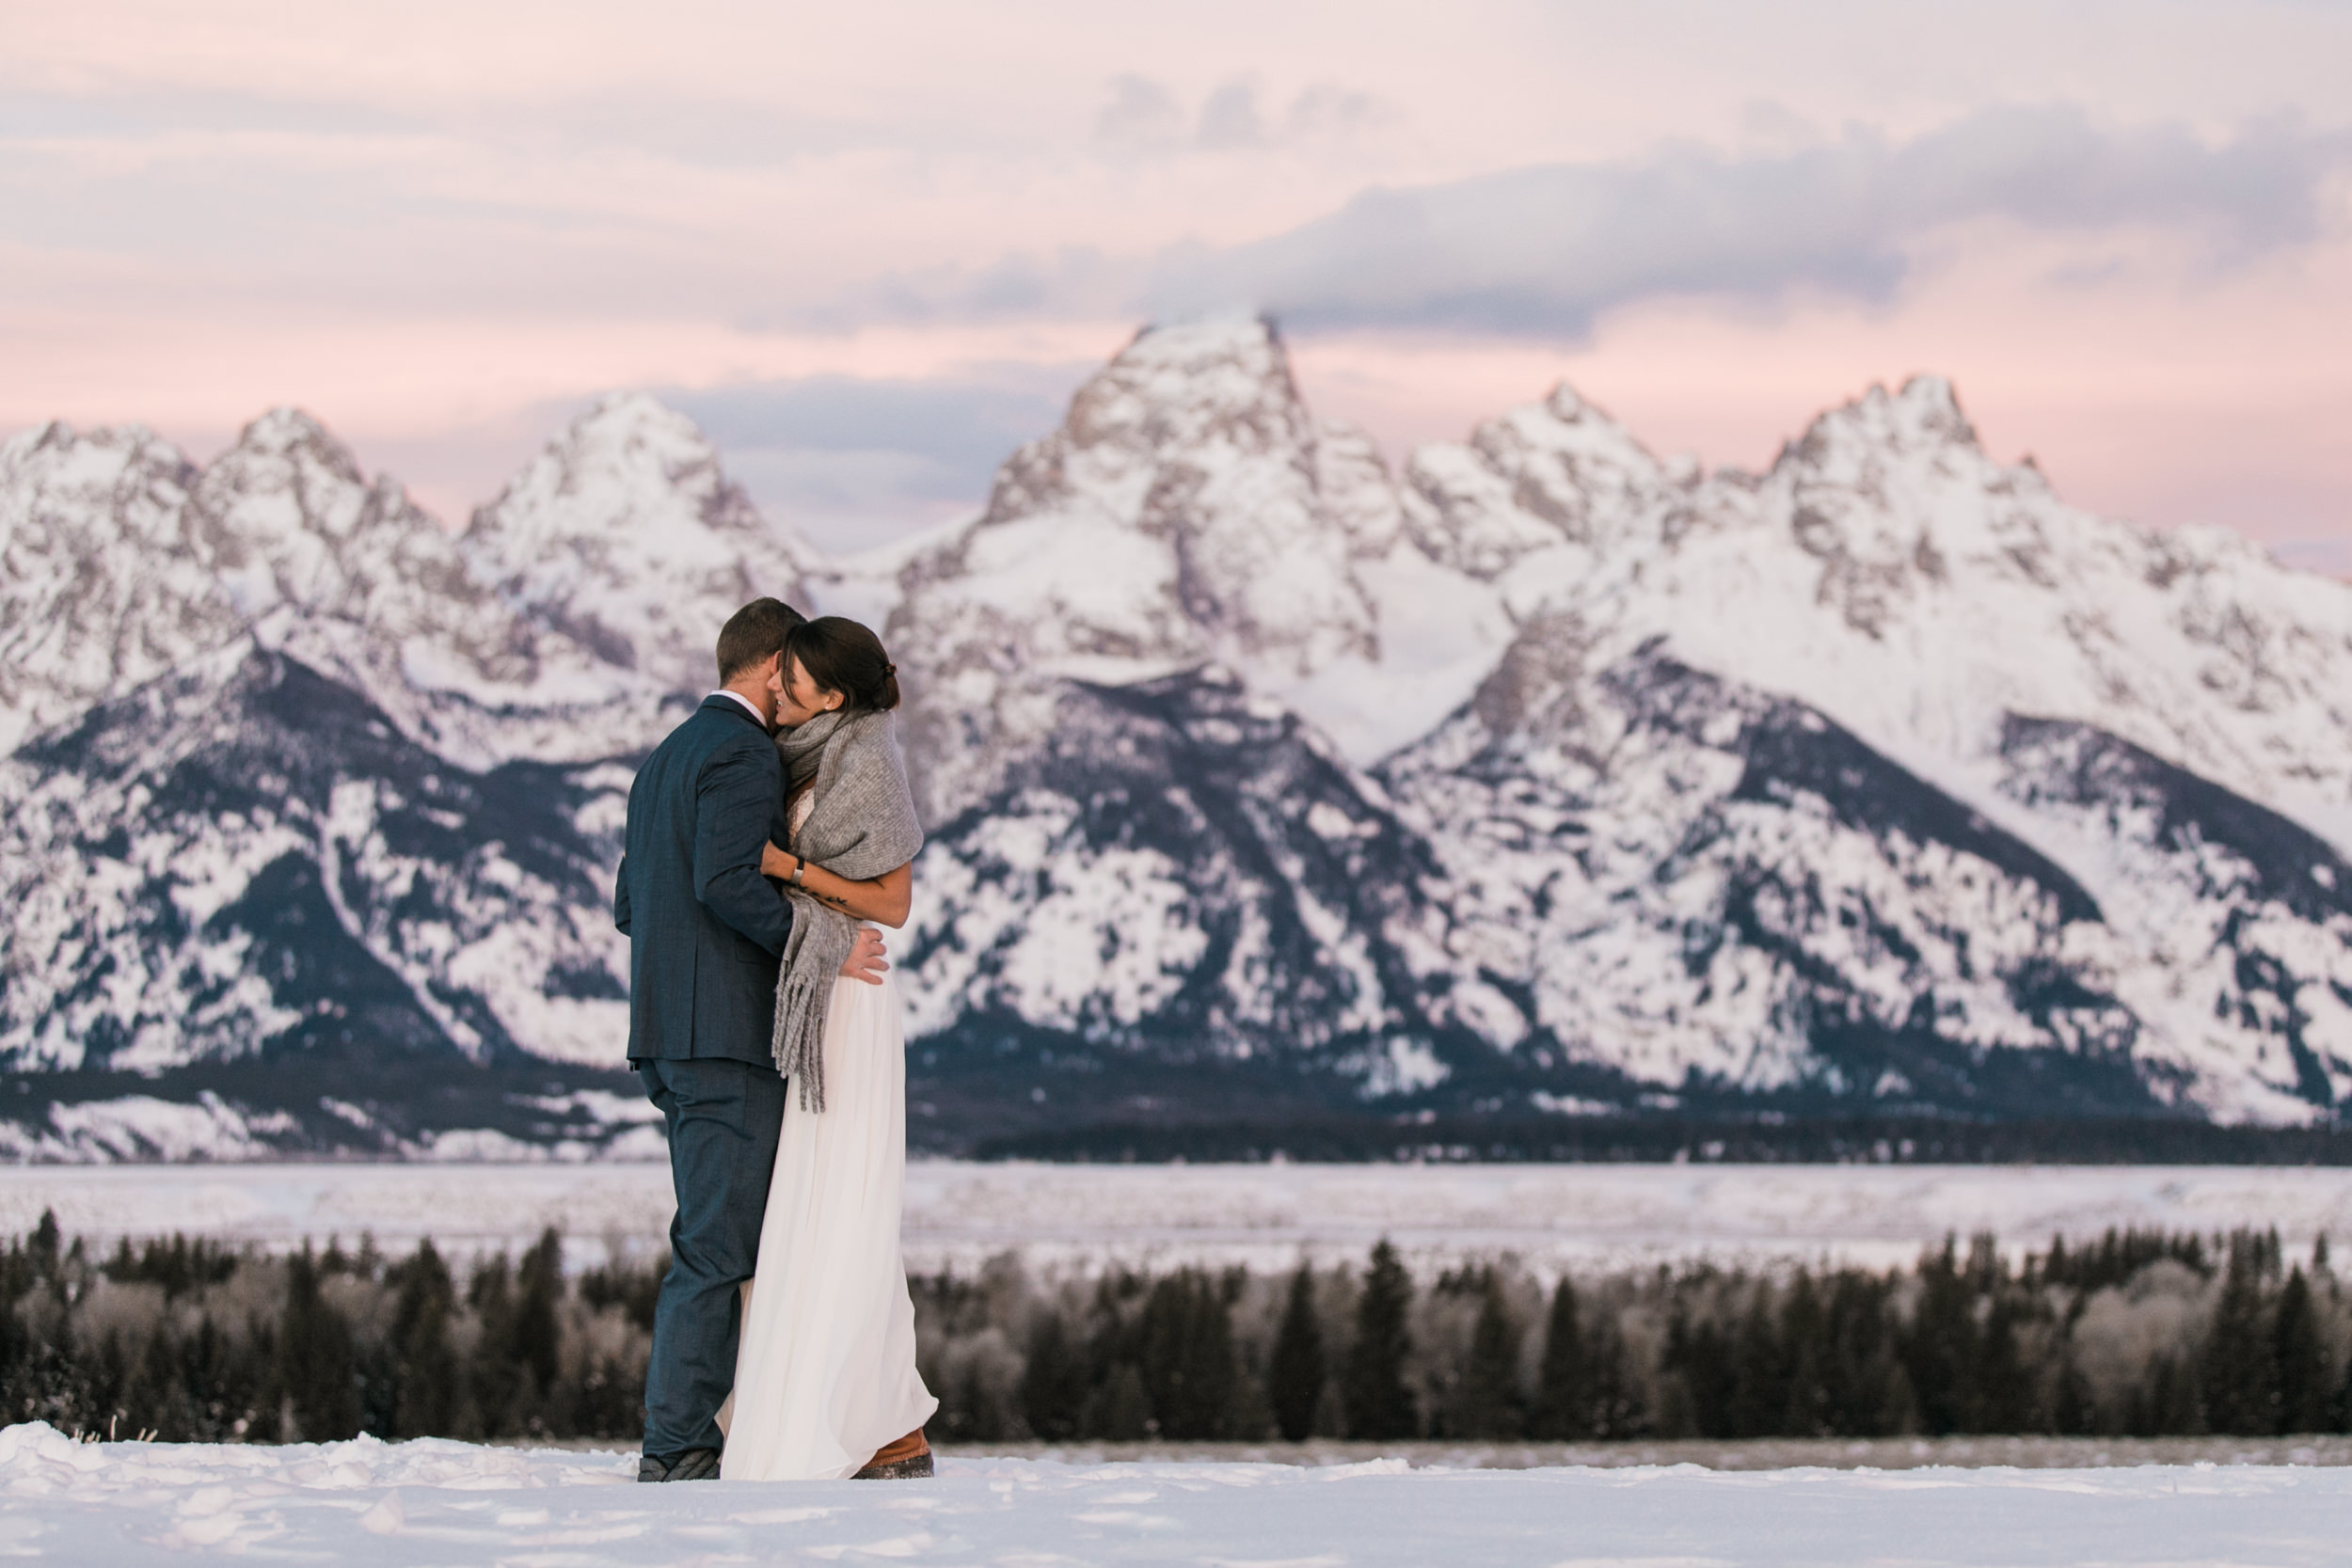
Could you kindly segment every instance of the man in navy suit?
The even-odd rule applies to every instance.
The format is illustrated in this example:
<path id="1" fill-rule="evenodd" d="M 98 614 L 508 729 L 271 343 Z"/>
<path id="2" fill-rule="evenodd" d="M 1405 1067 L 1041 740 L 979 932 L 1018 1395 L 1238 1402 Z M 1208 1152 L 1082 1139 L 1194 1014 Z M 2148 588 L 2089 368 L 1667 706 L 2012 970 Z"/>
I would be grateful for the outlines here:
<path id="1" fill-rule="evenodd" d="M 763 845 L 785 840 L 782 765 L 772 743 L 778 666 L 787 634 L 803 619 L 777 599 L 759 598 L 729 618 L 716 647 L 721 686 L 651 753 L 631 788 L 613 917 L 631 942 L 629 1059 L 666 1121 L 677 1211 L 670 1232 L 672 1262 L 658 1299 L 646 1386 L 646 1416 L 640 1481 L 715 1478 L 722 1438 L 715 1418 L 733 1384 L 739 1323 L 739 1284 L 753 1276 L 787 1094 L 770 1045 L 780 958 L 793 918 L 786 898 L 759 871 Z M 879 984 L 884 968 L 879 934 L 866 930 L 843 974 Z"/>

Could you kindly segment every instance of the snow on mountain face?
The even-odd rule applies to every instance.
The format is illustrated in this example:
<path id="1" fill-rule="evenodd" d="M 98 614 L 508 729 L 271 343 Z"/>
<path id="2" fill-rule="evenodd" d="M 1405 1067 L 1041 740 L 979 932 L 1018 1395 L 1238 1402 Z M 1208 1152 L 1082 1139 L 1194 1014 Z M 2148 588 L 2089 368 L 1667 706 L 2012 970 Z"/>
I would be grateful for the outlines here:
<path id="1" fill-rule="evenodd" d="M 206 468 L 192 491 L 187 531 L 243 616 L 256 621 L 282 609 L 331 616 L 363 626 L 373 641 L 396 646 L 419 635 L 450 644 L 490 670 L 515 652 L 469 621 L 486 596 L 469 580 L 442 531 L 387 476 L 370 482 L 348 452 L 314 419 L 282 408 L 246 426 L 236 444 Z"/>
<path id="2" fill-rule="evenodd" d="M 1397 825 L 1382 799 L 1294 716 L 1215 671 L 1116 688 L 1072 682 L 1061 688 L 1045 744 L 1015 764 L 997 794 L 938 830 L 916 866 L 919 900 L 907 942 L 912 1033 L 1014 1052 L 1004 1070 L 1023 1075 L 1039 1051 L 1057 1098 L 1083 1094 L 1122 1057 L 1154 1064 L 1274 1064 L 1279 1073 L 1334 1079 L 1339 1093 L 1447 1076 L 1426 1040 L 1426 990 L 1445 982 L 1444 919 L 1424 886 L 1434 867 L 1423 846 Z"/>
<path id="3" fill-rule="evenodd" d="M 347 451 L 308 415 L 281 409 L 248 425 L 235 445 L 205 469 L 190 494 L 183 528 L 236 608 L 264 641 L 346 680 L 369 696 L 407 733 L 448 752 L 480 760 L 511 752 L 501 733 L 515 709 L 559 708 L 569 725 L 582 722 L 580 710 L 631 696 L 628 679 L 605 671 L 559 632 L 517 614 L 471 574 L 454 541 L 388 476 L 368 480 Z"/>
<path id="4" fill-rule="evenodd" d="M 611 864 L 630 765 L 709 681 L 705 669 L 648 673 L 604 657 L 532 605 L 507 602 L 451 537 L 387 479 L 370 480 L 314 420 L 283 410 L 261 419 L 205 470 L 136 431 L 75 437 L 58 427 L 10 442 L 0 475 L 0 518 L 7 520 L 13 723 L 37 732 L 7 765 L 7 893 L 17 909 L 0 968 L 0 1061 L 84 1084 L 91 1101 L 22 1101 L 17 1148 L 42 1155 L 247 1148 L 149 1112 L 122 1085 L 153 1074 L 239 1096 L 260 1147 L 426 1148 L 454 1124 L 485 1136 L 595 1148 L 617 1126 L 599 1102 L 520 1105 L 513 1088 L 600 1084 L 618 1069 L 626 1023 L 609 911 Z M 638 431 L 608 408 L 577 425 L 533 473 L 568 462 L 570 504 L 619 512 L 646 492 Z M 680 481 L 671 504 L 740 529 L 741 500 L 688 460 L 673 417 L 655 411 L 657 486 Z M 564 557 L 544 516 L 532 535 L 550 562 Z M 534 522 L 516 487 L 500 522 Z M 767 558 L 790 548 L 762 525 Z M 705 666 L 717 622 L 695 635 Z"/>
<path id="5" fill-rule="evenodd" d="M 285 657 L 233 645 L 22 750 L 8 765 L 8 989 L 0 1049 L 15 1066 L 137 1070 L 174 1064 L 193 1053 L 215 1059 L 329 1038 L 351 1044 L 359 1016 L 368 1040 L 391 1048 L 610 1061 L 626 959 L 607 904 L 627 767 L 567 770 L 516 762 L 480 775 L 454 768 L 405 738 L 356 693 Z"/>
<path id="6" fill-rule="evenodd" d="M 935 816 L 952 816 L 987 788 L 1006 759 L 1039 742 L 1055 706 L 1039 686 L 1064 678 L 1126 682 L 1214 659 L 1280 679 L 1301 679 L 1343 657 L 1374 653 L 1375 611 L 1354 569 L 1357 558 L 1384 549 L 1398 531 L 1397 510 L 1375 455 L 1359 435 L 1318 427 L 1299 398 L 1278 337 L 1256 322 L 1148 330 L 1076 394 L 1063 428 L 1018 451 L 1001 469 L 985 514 L 900 574 L 904 594 L 885 631 L 921 696 L 910 721 L 927 806 Z"/>
<path id="7" fill-rule="evenodd" d="M 2240 538 L 2212 531 L 2151 532 L 2065 507 L 2032 467 L 2003 467 L 1984 454 L 1944 382 L 1919 377 L 1894 397 L 1880 391 L 1824 416 L 1754 485 L 1718 478 L 1693 495 L 1692 530 L 1671 545 L 1621 554 L 1581 598 L 1616 597 L 1629 641 L 1662 631 L 1693 662 L 1805 698 L 1899 754 L 1981 762 L 1994 755 L 2006 714 L 2062 716 L 2099 725 L 2253 800 L 2319 816 L 2330 836 L 2352 835 L 2352 587 L 2280 567 Z"/>
<path id="8" fill-rule="evenodd" d="M 2152 1109 L 2151 1095 L 2127 1066 L 2136 1021 L 2107 991 L 2092 898 L 2060 867 L 1887 760 L 1810 708 L 1692 671 L 1652 650 L 1594 674 L 1505 666 L 1474 706 L 1382 772 L 1454 876 L 1454 942 L 1486 982 L 1486 1011 L 1462 1021 L 1546 1066 L 1593 1065 L 1688 1092 L 1781 1095 L 2045 1114 L 2060 1105 L 2106 1113 Z"/>
<path id="9" fill-rule="evenodd" d="M 946 891 L 930 928 L 956 938 L 917 964 L 936 1039 L 977 1039 L 983 1017 L 1140 1040 L 1157 1002 L 1216 968 L 1206 935 L 1211 906 L 1180 874 L 1189 855 L 1220 860 L 1130 804 L 1118 819 L 1152 843 L 1142 858 L 1091 861 L 1073 825 L 1135 794 L 1133 739 L 1073 718 L 1065 677 L 1140 679 L 1216 648 L 1254 699 L 1345 734 L 1364 690 L 1406 693 L 1423 674 L 1462 688 L 1458 713 L 1406 736 L 1361 798 L 1421 869 L 1414 906 L 1435 912 L 1394 930 L 1376 921 L 1332 927 L 1411 982 L 1380 988 L 1389 1015 L 1373 1032 L 1433 1065 L 1419 1086 L 1467 1085 L 1483 1052 L 1520 1086 L 1622 1100 L 1644 1085 L 1695 1098 L 2035 1112 L 2201 1111 L 2226 1119 L 2298 1120 L 2328 1112 L 2352 1048 L 2341 978 L 2352 927 L 2229 857 L 2302 857 L 2328 879 L 2334 851 L 2280 812 L 2342 813 L 2348 728 L 2330 705 L 2352 613 L 2352 594 L 2280 568 L 2246 546 L 2194 534 L 2155 535 L 2059 504 L 2032 469 L 1994 463 L 1943 382 L 1922 378 L 1825 415 L 1759 479 L 1661 461 L 1564 388 L 1459 445 L 1414 453 L 1392 486 L 1375 457 L 1350 484 L 1290 491 L 1324 502 L 1313 531 L 1357 601 L 1298 594 L 1304 665 L 1218 641 L 1215 597 L 1187 599 L 1170 558 L 1139 551 L 1136 498 L 1189 471 L 1136 431 L 1216 446 L 1221 409 L 1279 433 L 1290 483 L 1313 473 L 1326 449 L 1287 394 L 1278 340 L 1248 325 L 1189 328 L 1161 350 L 1148 333 L 1086 394 L 1063 431 L 1015 458 L 990 518 L 1051 542 L 988 557 L 987 520 L 911 569 L 895 639 L 927 634 L 973 612 L 970 635 L 915 692 L 918 750 L 987 766 L 935 778 L 932 802 L 963 823 L 925 872 Z M 2173 817 L 2032 784 L 2014 739 L 2023 725 L 2070 722 L 2158 775 Z M 1125 618 L 1115 657 L 1071 658 L 1071 630 Z M 1044 882 L 1013 877 L 1006 838 L 1055 871 Z M 1251 1048 L 1318 1059 L 1312 1031 Z M 1041 795 L 1024 759 L 1053 755 L 1061 782 Z M 1232 1018 L 1184 1027 L 1239 1045 L 1249 1037 Z M 1228 783 L 1237 797 L 1279 799 L 1267 781 Z M 1343 495 L 1363 523 L 1342 525 L 1327 492 Z"/>
<path id="10" fill-rule="evenodd" d="M 183 534 L 180 521 L 197 471 L 179 451 L 136 426 L 79 436 L 55 423 L 0 443 L 0 752 L 13 748 L 27 733 L 72 717 L 91 702 L 120 693 L 239 635 L 243 624 L 204 558 Z"/>
<path id="11" fill-rule="evenodd" d="M 1542 752 L 1546 705 L 1590 725 L 1612 711 L 1611 689 L 1661 657 L 1739 689 L 1790 699 L 2054 862 L 2092 891 L 2098 909 L 2042 933 L 2070 954 L 2069 979 L 2128 1012 L 2133 1027 L 2092 1034 L 2131 1042 L 2132 1060 L 2156 1098 L 2234 1119 L 2302 1119 L 2335 1102 L 2352 1030 L 2334 996 L 2348 935 L 2333 914 L 2239 876 L 2216 874 L 2213 830 L 2145 825 L 2146 807 L 2022 784 L 2015 737 L 2037 724 L 2074 724 L 2104 747 L 2142 757 L 2166 800 L 2225 800 L 2231 823 L 2276 822 L 2254 836 L 2275 844 L 2291 825 L 2274 808 L 2301 808 L 2325 834 L 2345 822 L 2347 731 L 2336 693 L 2351 672 L 2352 591 L 2280 568 L 2243 544 L 2201 534 L 2154 535 L 2063 507 L 2030 468 L 2004 468 L 1986 458 L 1945 383 L 1925 377 L 1824 416 L 1759 480 L 1646 471 L 1604 432 L 1578 436 L 1620 461 L 1549 467 L 1590 491 L 1586 505 L 1528 505 L 1525 483 L 1453 486 L 1456 536 L 1535 538 L 1533 517 L 1611 515 L 1615 532 L 1528 547 L 1493 573 L 1496 594 L 1525 619 L 1518 641 L 1476 705 L 1482 757 Z M 1804 964 L 1746 988 L 1751 1012 L 1695 1023 L 1692 1009 L 1731 994 L 1716 983 L 1650 985 L 1584 971 L 1643 924 L 1593 913 L 1611 940 L 1579 938 L 1538 958 L 1546 974 L 1581 976 L 1531 1019 L 1566 1022 L 1563 1039 L 1611 1062 L 1629 1060 L 1636 1037 L 1664 1042 L 1641 1075 L 1763 1083 L 1734 1049 L 1768 1041 Z M 1618 799 L 1654 836 L 1690 784 L 1640 784 L 1644 752 L 1623 751 L 1605 723 L 1520 780 L 1603 846 L 1627 842 Z M 1482 858 L 1484 806 L 1430 759 L 1449 753 L 1436 740 L 1391 766 L 1393 781 L 1443 858 L 1524 888 L 1547 884 L 1544 862 Z M 1883 1032 L 1916 1007 L 1963 1050 L 1984 1051 L 1985 1000 L 1954 1008 L 1953 976 L 1980 969 L 1979 953 L 1945 977 L 1920 968 L 1870 1010 Z M 1805 1042 L 1768 1072 L 1835 1086 L 1818 976 L 1787 1038 Z M 1633 901 L 1653 897 L 1686 864 L 1667 837 L 1645 836 L 1657 878 Z M 1979 949 L 1993 933 L 1991 910 L 1944 919 Z M 2303 863 L 2329 878 L 2334 851 L 2300 829 Z M 1999 1037 L 2069 1051 L 2065 1031 L 2037 1026 Z M 1814 871 L 1821 908 L 1867 893 L 1866 878 L 1839 895 Z M 1538 451 L 1481 436 L 1474 452 Z M 1773 832 L 1785 847 L 1804 837 L 1792 824 Z M 1552 408 L 1516 417 L 1542 431 Z M 1561 797 L 1582 767 L 1593 780 Z M 1435 468 L 1468 471 L 1458 452 Z"/>
<path id="12" fill-rule="evenodd" d="M 1405 515 L 1414 540 L 1432 560 L 1488 582 L 1528 556 L 1566 544 L 1598 552 L 1643 530 L 1654 534 L 1698 475 L 1687 463 L 1670 471 L 1625 431 L 1563 384 L 1541 404 L 1519 408 L 1478 429 L 1466 446 L 1436 444 L 1417 450 L 1406 467 Z"/>
<path id="13" fill-rule="evenodd" d="M 1760 477 L 1664 462 L 1566 388 L 1389 470 L 1362 436 L 1314 420 L 1268 326 L 1232 321 L 1147 331 L 1076 396 L 1065 424 L 1008 461 L 985 514 L 884 567 L 823 563 L 750 508 L 691 424 L 640 397 L 587 413 L 453 540 L 298 414 L 268 416 L 205 471 L 139 432 L 35 432 L 0 448 L 8 763 L 0 1054 L 42 1085 L 0 1145 L 43 1155 L 123 1148 L 596 1147 L 627 1132 L 610 1078 L 623 1033 L 607 879 L 630 765 L 708 681 L 716 628 L 747 597 L 846 594 L 882 624 L 905 673 L 907 738 L 931 834 L 900 968 L 911 999 L 919 1139 L 935 1145 L 1097 1118 L 1638 1105 L 2177 1114 L 2282 1122 L 2330 1115 L 2352 1085 L 2352 739 L 2337 695 L 2352 667 L 2352 594 L 2215 534 L 2153 534 L 2066 508 L 2033 471 L 1991 461 L 1944 384 L 1925 378 L 1825 414 Z"/>
<path id="14" fill-rule="evenodd" d="M 2101 730 L 2070 721 L 2011 717 L 2003 730 L 2001 792 L 2032 810 L 2042 834 L 2097 878 L 2105 923 L 2136 960 L 2116 974 L 2116 995 L 2147 1023 L 2135 1051 L 2144 1069 L 2190 1085 L 2194 1099 L 2226 1119 L 2294 1120 L 2352 1095 L 2352 869 L 2327 842 L 2293 822 Z"/>
<path id="15" fill-rule="evenodd" d="M 625 947 L 609 922 L 610 878 L 629 768 L 513 763 L 472 774 L 411 743 L 354 689 L 246 641 L 216 652 L 20 750 L 0 777 L 7 810 L 0 891 L 14 913 L 0 942 L 0 1057 L 16 1072 L 154 1073 L 197 1063 L 310 1084 L 323 1076 L 331 1095 L 295 1109 L 363 1131 L 414 1119 L 387 1084 L 473 1067 L 528 1067 L 527 1078 L 569 1061 L 612 1069 L 626 1029 Z"/>
<path id="16" fill-rule="evenodd" d="M 605 665 L 640 673 L 665 690 L 702 691 L 716 682 L 712 652 L 720 626 L 736 609 L 758 596 L 804 601 L 801 550 L 789 536 L 767 523 L 722 470 L 716 452 L 691 421 L 644 395 L 608 398 L 578 420 L 495 499 L 476 512 L 460 546 L 472 569 L 525 618 L 560 632 Z"/>

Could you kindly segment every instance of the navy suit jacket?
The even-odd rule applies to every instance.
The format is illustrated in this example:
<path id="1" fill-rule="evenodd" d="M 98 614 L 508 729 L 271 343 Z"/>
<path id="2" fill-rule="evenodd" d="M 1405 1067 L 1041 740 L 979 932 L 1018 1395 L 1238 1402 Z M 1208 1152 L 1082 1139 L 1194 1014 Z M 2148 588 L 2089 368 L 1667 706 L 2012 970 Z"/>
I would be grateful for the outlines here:
<path id="1" fill-rule="evenodd" d="M 792 919 L 788 901 L 759 872 L 762 846 L 784 835 L 782 763 L 767 733 L 747 708 L 730 697 L 713 694 L 656 749 L 639 771 L 629 793 L 624 854 L 616 882 L 614 924 L 630 938 L 629 1061 L 718 1057 L 772 1066 L 772 1018 L 780 958 Z"/>

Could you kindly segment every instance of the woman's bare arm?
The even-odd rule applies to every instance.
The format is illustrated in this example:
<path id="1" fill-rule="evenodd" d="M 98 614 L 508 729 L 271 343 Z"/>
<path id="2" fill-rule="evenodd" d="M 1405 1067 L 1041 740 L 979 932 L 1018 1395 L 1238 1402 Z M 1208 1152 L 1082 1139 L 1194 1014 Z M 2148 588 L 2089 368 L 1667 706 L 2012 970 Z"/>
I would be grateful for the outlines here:
<path id="1" fill-rule="evenodd" d="M 801 886 L 806 893 L 855 918 L 896 928 L 903 927 L 911 909 L 912 865 L 903 865 L 872 879 L 857 880 L 841 878 L 812 862 L 806 863 Z M 803 863 L 796 857 L 770 843 L 763 849 L 761 870 L 764 875 L 788 881 L 794 869 Z"/>

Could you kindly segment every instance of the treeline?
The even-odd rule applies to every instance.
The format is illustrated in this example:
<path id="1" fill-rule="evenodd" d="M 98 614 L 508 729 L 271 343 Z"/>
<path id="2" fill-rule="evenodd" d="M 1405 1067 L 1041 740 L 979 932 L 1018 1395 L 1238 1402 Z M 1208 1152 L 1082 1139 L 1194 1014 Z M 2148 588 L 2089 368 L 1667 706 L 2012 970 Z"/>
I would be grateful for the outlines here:
<path id="1" fill-rule="evenodd" d="M 1545 1280 L 1509 1258 L 1416 1276 L 1385 1243 L 1361 1264 L 1260 1274 L 1242 1269 L 1038 1275 L 1010 1254 L 974 1273 L 914 1278 L 922 1371 L 943 1405 L 931 1430 L 943 1442 L 1355 1438 L 1582 1441 L 1641 1436 L 1771 1437 L 1976 1433 L 2270 1434 L 2352 1429 L 2352 1306 L 2321 1244 L 2309 1263 L 2287 1261 L 2272 1231 L 2217 1236 L 2112 1230 L 2093 1246 L 2053 1244 L 2012 1264 L 1989 1237 L 1931 1250 L 1910 1268 L 1746 1271 L 1698 1265 Z M 395 1259 L 368 1243 L 279 1256 L 179 1238 L 89 1252 L 44 1222 L 0 1249 L 0 1416 L 87 1433 L 202 1441 L 317 1441 L 356 1435 L 637 1439 L 660 1259 L 566 1275 L 552 1230 L 525 1252 L 453 1267 L 428 1243 Z"/>
<path id="2" fill-rule="evenodd" d="M 982 1160 L 1037 1160 L 1070 1163 L 1264 1162 L 1459 1164 L 2105 1164 L 2352 1165 L 2352 1127 L 2223 1126 L 2186 1117 L 2066 1117 L 2042 1120 L 1809 1114 L 1798 1107 L 1769 1116 L 1727 1110 L 1724 1115 L 1642 1112 L 1571 1117 L 1537 1111 L 1431 1110 L 1401 1116 L 1336 1115 L 1302 1108 L 1274 1119 L 1260 1119 L 1240 1104 L 1232 1115 L 1085 1122 L 958 1138 L 930 1123 L 936 1151 Z M 937 1098 L 973 1102 L 974 1084 L 941 1085 Z"/>
<path id="3" fill-rule="evenodd" d="M 2088 1249 L 2054 1243 L 2012 1267 L 1990 1237 L 1931 1251 L 1910 1269 L 1747 1272 L 1702 1265 L 1545 1282 L 1509 1259 L 1415 1278 L 1384 1243 L 1364 1266 L 1263 1275 L 1238 1269 L 1040 1280 L 1009 1257 L 969 1278 L 937 1275 L 916 1285 L 925 1375 L 944 1403 L 935 1430 L 946 1440 L 1416 1438 L 1579 1441 L 1633 1437 L 1874 1436 L 1900 1433 L 2268 1434 L 2352 1429 L 2352 1309 L 2320 1243 L 2311 1268 L 2285 1265 L 2275 1231 L 2217 1237 L 2114 1230 Z"/>
<path id="4" fill-rule="evenodd" d="M 404 1259 L 389 1259 L 368 1244 L 276 1256 L 177 1237 L 91 1257 L 79 1242 L 65 1247 L 51 1215 L 0 1253 L 0 1411 L 8 1421 L 42 1419 L 68 1433 L 206 1442 L 332 1441 L 369 1432 L 384 1437 L 632 1437 L 641 1432 L 644 1370 L 660 1266 L 606 1268 L 567 1278 L 559 1237 L 550 1229 L 516 1260 L 501 1253 L 458 1274 L 427 1241 Z"/>

